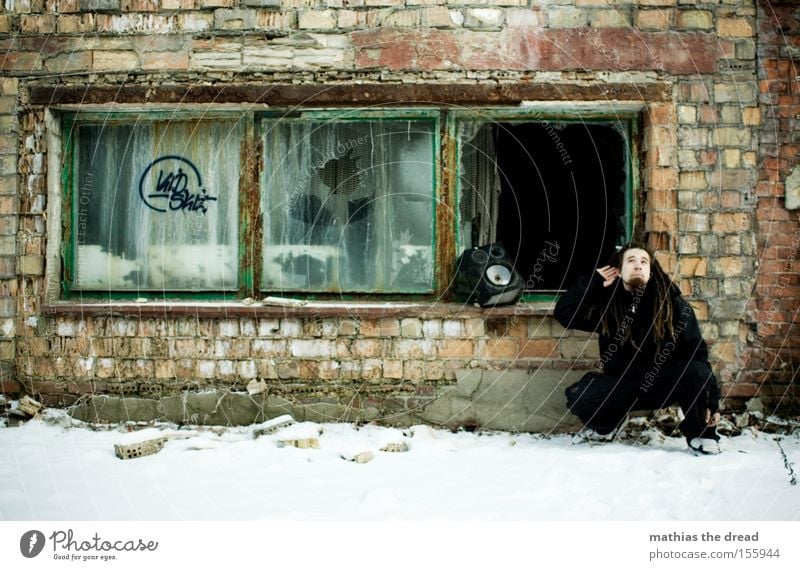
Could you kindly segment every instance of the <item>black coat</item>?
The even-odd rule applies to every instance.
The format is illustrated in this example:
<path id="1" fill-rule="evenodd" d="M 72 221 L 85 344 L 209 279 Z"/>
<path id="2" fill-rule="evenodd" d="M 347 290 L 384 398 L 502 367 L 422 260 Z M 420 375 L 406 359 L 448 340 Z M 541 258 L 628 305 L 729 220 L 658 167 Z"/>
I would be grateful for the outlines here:
<path id="1" fill-rule="evenodd" d="M 563 327 L 599 333 L 600 358 L 603 372 L 636 383 L 644 390 L 658 382 L 675 381 L 671 376 L 677 375 L 687 362 L 702 363 L 707 367 L 709 376 L 713 376 L 708 359 L 708 350 L 692 308 L 682 297 L 678 288 L 673 284 L 670 289 L 673 315 L 674 338 L 667 336 L 656 344 L 652 319 L 654 298 L 653 288 L 649 284 L 642 293 L 636 294 L 626 291 L 619 277 L 610 287 L 603 287 L 604 278 L 594 270 L 590 275 L 583 275 L 558 299 L 555 309 L 554 317 Z M 613 300 L 623 303 L 627 308 L 623 322 L 609 323 L 608 331 L 603 332 L 601 320 Z M 714 411 L 719 408 L 720 388 L 715 377 L 708 384 L 708 405 Z"/>

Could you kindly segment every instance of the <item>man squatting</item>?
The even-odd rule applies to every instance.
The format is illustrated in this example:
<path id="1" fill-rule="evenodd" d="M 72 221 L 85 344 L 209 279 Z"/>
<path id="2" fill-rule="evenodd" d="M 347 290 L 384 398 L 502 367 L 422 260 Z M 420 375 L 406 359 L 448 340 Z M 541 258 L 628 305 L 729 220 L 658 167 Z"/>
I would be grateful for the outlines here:
<path id="1" fill-rule="evenodd" d="M 719 417 L 720 387 L 708 361 L 708 351 L 693 310 L 681 296 L 680 291 L 662 269 L 649 250 L 638 244 L 628 244 L 613 257 L 612 263 L 580 277 L 560 298 L 555 309 L 555 318 L 566 328 L 599 333 L 600 370 L 590 372 L 566 389 L 567 406 L 585 425 L 574 441 L 610 441 L 630 411 L 659 409 L 677 403 L 682 408 L 685 418 L 679 426 L 690 448 L 698 454 L 716 454 L 720 452 L 716 430 Z"/>

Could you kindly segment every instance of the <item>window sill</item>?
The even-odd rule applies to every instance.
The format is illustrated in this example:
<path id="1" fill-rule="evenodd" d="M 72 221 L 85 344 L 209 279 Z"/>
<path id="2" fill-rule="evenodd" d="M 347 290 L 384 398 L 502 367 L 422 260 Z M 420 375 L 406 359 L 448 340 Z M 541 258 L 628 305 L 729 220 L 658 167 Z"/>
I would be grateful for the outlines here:
<path id="1" fill-rule="evenodd" d="M 376 318 L 399 317 L 428 318 L 504 317 L 523 316 L 547 316 L 552 314 L 555 302 L 531 302 L 493 308 L 482 308 L 461 303 L 436 302 L 424 303 L 402 302 L 363 302 L 303 301 L 282 300 L 273 302 L 258 302 L 251 304 L 232 302 L 150 302 L 64 301 L 47 304 L 42 307 L 42 315 L 78 315 L 82 317 L 103 316 L 170 317 L 192 316 L 206 318 L 217 317 L 353 317 Z"/>

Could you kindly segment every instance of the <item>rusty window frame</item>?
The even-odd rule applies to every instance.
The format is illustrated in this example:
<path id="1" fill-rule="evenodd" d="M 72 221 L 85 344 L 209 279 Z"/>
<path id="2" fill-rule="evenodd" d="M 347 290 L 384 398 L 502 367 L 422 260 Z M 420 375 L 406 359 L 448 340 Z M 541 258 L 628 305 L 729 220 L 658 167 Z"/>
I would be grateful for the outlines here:
<path id="1" fill-rule="evenodd" d="M 366 122 L 379 120 L 394 121 L 432 121 L 433 146 L 431 160 L 432 180 L 431 197 L 432 203 L 431 224 L 432 238 L 430 246 L 431 257 L 433 264 L 433 273 L 429 288 L 414 291 L 401 289 L 365 291 L 305 291 L 301 290 L 272 293 L 266 288 L 261 293 L 293 296 L 297 295 L 312 299 L 320 299 L 355 300 L 374 297 L 378 295 L 386 299 L 435 298 L 448 288 L 442 285 L 437 254 L 440 248 L 438 242 L 442 224 L 437 212 L 441 194 L 441 175 L 443 163 L 441 153 L 445 114 L 442 109 L 426 107 L 398 107 L 391 106 L 376 108 L 278 108 L 257 112 L 256 125 L 258 144 L 263 144 L 263 132 L 268 121 L 329 122 Z M 259 288 L 262 267 L 259 259 L 254 280 L 255 288 Z M 262 176 L 266 170 L 263 164 L 263 149 L 261 148 Z"/>
<path id="2" fill-rule="evenodd" d="M 63 207 L 61 213 L 61 245 L 60 300 L 127 300 L 141 298 L 170 301 L 196 300 L 201 301 L 235 300 L 263 295 L 259 288 L 261 270 L 262 224 L 260 176 L 263 171 L 263 153 L 260 126 L 262 117 L 288 112 L 278 110 L 260 111 L 224 110 L 136 109 L 108 110 L 94 108 L 87 111 L 72 109 L 63 110 L 51 109 L 57 116 L 61 129 L 61 196 Z M 82 123 L 131 124 L 141 120 L 150 123 L 173 120 L 228 120 L 241 117 L 244 112 L 247 116 L 246 130 L 242 146 L 238 195 L 239 217 L 238 288 L 236 292 L 164 290 L 130 291 L 76 290 L 72 288 L 75 257 L 74 231 L 75 225 L 74 202 L 77 198 L 76 169 L 73 127 Z M 437 109 L 406 108 L 402 109 L 371 110 L 331 109 L 302 111 L 308 117 L 335 119 L 354 112 L 363 119 L 376 117 L 397 119 L 420 118 L 433 121 L 433 184 L 432 193 L 433 207 L 431 255 L 434 260 L 434 275 L 431 289 L 424 292 L 407 293 L 403 291 L 359 293 L 336 293 L 335 299 L 373 298 L 377 295 L 387 300 L 435 298 L 443 289 L 437 261 L 439 225 L 436 212 L 439 208 L 441 185 L 441 163 L 442 112 Z M 323 299 L 332 295 L 298 292 L 291 292 L 289 296 Z"/>
<path id="3" fill-rule="evenodd" d="M 61 139 L 61 242 L 60 248 L 62 265 L 60 276 L 61 300 L 126 300 L 142 298 L 168 300 L 228 300 L 241 299 L 253 294 L 252 264 L 249 260 L 250 249 L 246 246 L 252 230 L 251 220 L 259 214 L 252 211 L 252 194 L 258 195 L 257 187 L 252 184 L 252 171 L 255 165 L 252 158 L 256 156 L 253 123 L 254 112 L 242 109 L 216 110 L 210 108 L 194 109 L 113 109 L 91 108 L 85 111 L 79 109 L 51 110 L 56 113 L 60 125 Z M 76 181 L 77 171 L 74 127 L 84 124 L 125 125 L 174 121 L 206 121 L 223 120 L 230 121 L 235 119 L 244 123 L 244 134 L 241 142 L 239 177 L 237 185 L 238 224 L 238 268 L 236 290 L 225 291 L 210 289 L 193 291 L 172 289 L 158 290 L 72 290 L 75 265 L 74 229 L 76 225 L 74 201 L 78 199 Z"/>
<path id="4" fill-rule="evenodd" d="M 518 107 L 492 107 L 457 109 L 451 112 L 448 127 L 448 137 L 454 166 L 448 184 L 451 188 L 454 212 L 452 250 L 451 254 L 454 260 L 462 249 L 459 238 L 461 184 L 459 175 L 461 164 L 461 146 L 458 134 L 458 124 L 464 121 L 482 121 L 515 123 L 538 122 L 579 123 L 618 123 L 625 126 L 626 159 L 625 212 L 625 240 L 631 240 L 635 234 L 635 224 L 640 211 L 640 197 L 637 191 L 641 186 L 638 159 L 640 152 L 639 134 L 642 109 L 642 104 L 626 104 L 604 105 L 590 102 L 566 105 L 562 103 L 524 101 Z M 525 302 L 552 302 L 564 289 L 535 293 L 526 292 L 521 300 Z"/>
<path id="5" fill-rule="evenodd" d="M 440 300 L 445 296 L 453 275 L 453 265 L 458 253 L 458 172 L 460 163 L 456 122 L 470 116 L 488 116 L 496 120 L 521 120 L 544 117 L 557 121 L 587 119 L 624 120 L 630 125 L 627 206 L 630 226 L 639 214 L 639 169 L 636 159 L 639 155 L 639 128 L 642 105 L 606 105 L 591 103 L 584 106 L 572 104 L 523 104 L 515 107 L 489 107 L 476 104 L 467 109 L 447 107 L 420 108 L 411 106 L 387 108 L 372 113 L 418 113 L 421 109 L 439 116 L 436 143 L 434 238 L 434 290 L 432 294 L 403 294 L 389 293 L 320 295 L 299 293 L 291 295 L 303 298 L 333 298 L 337 300 L 380 298 L 384 300 Z M 70 115 L 112 117 L 116 120 L 129 120 L 136 112 L 151 117 L 181 117 L 228 118 L 246 113 L 250 116 L 244 140 L 239 185 L 239 275 L 239 290 L 232 296 L 212 292 L 170 294 L 163 297 L 167 300 L 207 300 L 255 298 L 261 294 L 258 287 L 261 268 L 259 250 L 261 239 L 259 175 L 263 168 L 257 117 L 262 111 L 257 109 L 245 110 L 241 108 L 217 111 L 206 108 L 199 110 L 176 109 L 166 104 L 162 109 L 145 109 L 112 111 L 96 108 L 86 111 L 52 109 L 61 120 Z M 61 280 L 60 299 L 94 299 L 123 300 L 138 297 L 140 293 L 71 293 L 63 270 L 57 274 Z M 61 137 L 64 160 L 60 172 L 62 204 L 72 204 L 70 158 L 72 154 L 68 135 Z M 66 220 L 61 223 L 62 264 L 65 268 L 71 259 L 69 250 L 71 221 Z M 332 116 L 353 112 L 354 108 L 338 107 L 322 109 L 304 109 L 303 112 L 327 113 Z M 526 296 L 527 301 L 551 300 L 555 296 L 546 294 L 545 298 Z M 362 107 L 355 109 L 363 113 L 371 111 Z M 63 207 L 62 218 L 71 209 Z"/>

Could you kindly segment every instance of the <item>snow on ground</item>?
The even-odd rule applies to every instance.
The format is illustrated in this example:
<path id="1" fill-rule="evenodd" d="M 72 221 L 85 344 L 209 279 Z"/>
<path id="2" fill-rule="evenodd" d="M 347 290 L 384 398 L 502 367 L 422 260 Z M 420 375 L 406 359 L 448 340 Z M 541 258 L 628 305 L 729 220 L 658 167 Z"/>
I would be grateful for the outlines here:
<path id="1" fill-rule="evenodd" d="M 48 410 L 44 420 L 33 420 L 15 428 L 0 428 L 0 520 L 630 520 L 800 520 L 800 485 L 790 484 L 791 475 L 800 473 L 800 434 L 777 436 L 750 431 L 733 438 L 722 438 L 722 455 L 697 457 L 688 452 L 683 438 L 655 438 L 647 445 L 625 442 L 597 446 L 573 445 L 568 435 L 546 437 L 528 434 L 450 432 L 423 426 L 402 429 L 346 424 L 298 423 L 270 435 L 254 438 L 255 426 L 222 429 L 158 426 L 129 432 L 124 425 L 107 431 L 93 431 L 59 411 Z M 161 436 L 170 438 L 159 454 L 121 461 L 114 455 L 114 445 L 135 443 Z M 278 440 L 318 437 L 320 449 L 279 447 Z M 392 442 L 406 442 L 409 452 L 384 453 L 379 449 Z M 365 451 L 373 452 L 373 460 L 362 464 L 343 460 Z"/>

